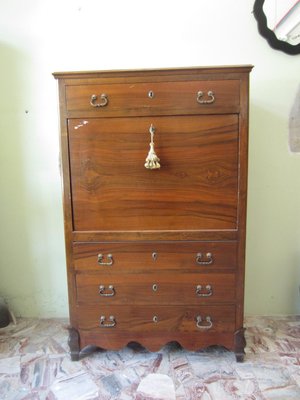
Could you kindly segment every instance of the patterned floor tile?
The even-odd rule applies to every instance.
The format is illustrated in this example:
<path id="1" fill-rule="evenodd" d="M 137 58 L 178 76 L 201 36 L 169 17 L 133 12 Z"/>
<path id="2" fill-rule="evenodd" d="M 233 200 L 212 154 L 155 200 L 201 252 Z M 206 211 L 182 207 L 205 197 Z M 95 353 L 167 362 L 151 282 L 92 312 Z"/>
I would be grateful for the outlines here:
<path id="1" fill-rule="evenodd" d="M 68 337 L 67 320 L 48 320 L 20 319 L 16 324 L 0 329 L 0 399 L 11 400 L 194 400 L 296 400 L 300 399 L 300 316 L 266 317 L 253 316 L 245 320 L 247 345 L 244 363 L 235 363 L 235 355 L 220 346 L 188 353 L 175 343 L 168 344 L 158 352 L 152 353 L 133 343 L 118 352 L 100 350 L 90 347 L 85 349 L 79 362 L 71 362 L 67 343 Z"/>

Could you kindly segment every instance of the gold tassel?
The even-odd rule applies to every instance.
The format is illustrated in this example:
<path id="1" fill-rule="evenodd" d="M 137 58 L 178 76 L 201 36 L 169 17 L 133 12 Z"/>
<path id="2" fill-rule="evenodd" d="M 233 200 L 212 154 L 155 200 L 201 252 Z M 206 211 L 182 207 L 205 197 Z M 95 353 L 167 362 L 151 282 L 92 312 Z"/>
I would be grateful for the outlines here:
<path id="1" fill-rule="evenodd" d="M 154 145 L 154 139 L 153 141 L 155 131 L 155 127 L 151 124 L 149 131 L 151 135 L 150 149 L 148 153 L 148 155 L 145 161 L 146 161 L 144 165 L 146 169 L 159 169 L 160 167 L 160 160 L 156 154 L 155 152 Z"/>

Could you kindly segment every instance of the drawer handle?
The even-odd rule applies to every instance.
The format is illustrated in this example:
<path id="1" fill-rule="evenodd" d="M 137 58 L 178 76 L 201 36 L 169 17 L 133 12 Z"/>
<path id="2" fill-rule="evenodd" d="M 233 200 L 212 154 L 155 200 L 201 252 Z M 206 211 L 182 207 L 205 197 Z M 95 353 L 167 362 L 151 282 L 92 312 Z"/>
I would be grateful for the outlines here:
<path id="1" fill-rule="evenodd" d="M 200 104 L 210 104 L 214 103 L 215 99 L 214 94 L 212 91 L 208 91 L 207 94 L 207 95 L 209 99 L 203 99 L 204 94 L 203 91 L 199 91 L 197 94 L 197 102 Z"/>
<path id="2" fill-rule="evenodd" d="M 196 259 L 196 263 L 200 265 L 208 265 L 212 264 L 214 260 L 213 259 L 212 253 L 206 253 L 205 257 L 202 253 L 197 253 Z"/>
<path id="3" fill-rule="evenodd" d="M 109 285 L 107 291 L 104 285 L 100 285 L 99 288 L 99 292 L 100 296 L 105 297 L 111 297 L 115 295 L 115 290 L 113 286 L 114 285 Z"/>
<path id="4" fill-rule="evenodd" d="M 116 321 L 114 316 L 110 316 L 107 323 L 106 318 L 105 316 L 100 316 L 100 327 L 109 328 L 114 327 L 116 325 Z"/>
<path id="5" fill-rule="evenodd" d="M 113 263 L 114 262 L 112 254 L 108 254 L 107 256 L 107 260 L 109 261 L 104 261 L 104 255 L 102 254 L 98 254 L 98 264 L 102 266 L 111 266 Z"/>
<path id="6" fill-rule="evenodd" d="M 200 297 L 207 297 L 212 296 L 213 292 L 212 287 L 211 285 L 206 285 L 205 288 L 201 285 L 197 285 L 196 290 L 196 294 Z"/>
<path id="7" fill-rule="evenodd" d="M 212 328 L 213 324 L 210 316 L 206 316 L 204 320 L 202 320 L 202 318 L 200 315 L 196 317 L 196 324 L 197 328 L 201 329 L 205 329 L 207 330 Z"/>
<path id="8" fill-rule="evenodd" d="M 108 103 L 108 96 L 104 93 L 100 95 L 101 103 L 96 103 L 98 96 L 94 94 L 91 96 L 90 101 L 90 105 L 93 107 L 97 108 L 106 106 Z"/>
<path id="9" fill-rule="evenodd" d="M 161 167 L 159 161 L 160 163 L 160 160 L 156 154 L 155 152 L 154 145 L 154 138 L 155 128 L 152 123 L 149 129 L 149 130 L 151 138 L 150 145 L 150 149 L 146 158 L 145 163 L 144 165 L 146 169 L 151 169 L 149 170 L 158 169 Z"/>

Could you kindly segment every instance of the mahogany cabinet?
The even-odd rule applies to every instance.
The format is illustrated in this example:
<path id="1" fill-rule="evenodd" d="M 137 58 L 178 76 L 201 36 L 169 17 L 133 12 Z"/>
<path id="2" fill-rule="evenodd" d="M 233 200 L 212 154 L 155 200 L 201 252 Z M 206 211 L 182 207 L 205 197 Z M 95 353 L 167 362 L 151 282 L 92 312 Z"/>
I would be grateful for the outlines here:
<path id="1" fill-rule="evenodd" d="M 107 349 L 119 349 L 134 340 L 154 352 L 170 341 L 176 341 L 186 349 L 194 350 L 213 345 L 221 345 L 235 352 L 238 362 L 243 360 L 245 345 L 243 319 L 247 180 L 248 102 L 249 75 L 252 66 L 242 66 L 139 70 L 54 73 L 59 83 L 61 130 L 61 147 L 64 199 L 65 234 L 70 313 L 70 334 L 69 341 L 72 359 L 77 361 L 81 349 L 88 345 L 95 345 Z"/>

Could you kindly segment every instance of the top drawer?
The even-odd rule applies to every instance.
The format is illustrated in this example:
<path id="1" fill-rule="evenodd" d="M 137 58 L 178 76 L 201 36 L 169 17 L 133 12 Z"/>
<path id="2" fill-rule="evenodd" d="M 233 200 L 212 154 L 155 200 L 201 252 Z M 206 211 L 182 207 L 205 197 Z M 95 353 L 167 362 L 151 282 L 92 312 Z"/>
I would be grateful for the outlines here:
<path id="1" fill-rule="evenodd" d="M 166 115 L 182 113 L 186 114 L 217 113 L 215 112 L 230 113 L 239 112 L 239 80 L 205 80 L 199 81 L 156 82 L 138 83 L 98 84 L 83 84 L 66 86 L 66 102 L 68 112 L 75 115 L 80 115 L 82 111 L 86 116 L 90 115 L 100 117 L 114 116 L 155 115 Z"/>

